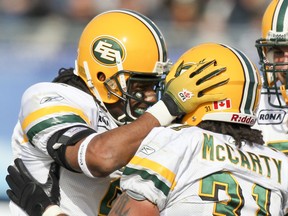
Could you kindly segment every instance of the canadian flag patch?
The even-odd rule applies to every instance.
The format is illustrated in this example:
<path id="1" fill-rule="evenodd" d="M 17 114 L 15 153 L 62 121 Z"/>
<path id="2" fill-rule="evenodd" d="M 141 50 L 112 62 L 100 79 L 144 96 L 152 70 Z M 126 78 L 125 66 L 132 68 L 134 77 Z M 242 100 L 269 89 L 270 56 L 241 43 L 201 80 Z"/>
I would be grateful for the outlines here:
<path id="1" fill-rule="evenodd" d="M 187 100 L 192 98 L 193 95 L 194 94 L 186 89 L 183 89 L 182 91 L 178 93 L 178 95 L 183 102 L 185 102 Z"/>
<path id="2" fill-rule="evenodd" d="M 227 100 L 217 101 L 213 102 L 213 109 L 216 110 L 221 110 L 230 109 L 231 107 L 231 99 L 225 99 Z"/>

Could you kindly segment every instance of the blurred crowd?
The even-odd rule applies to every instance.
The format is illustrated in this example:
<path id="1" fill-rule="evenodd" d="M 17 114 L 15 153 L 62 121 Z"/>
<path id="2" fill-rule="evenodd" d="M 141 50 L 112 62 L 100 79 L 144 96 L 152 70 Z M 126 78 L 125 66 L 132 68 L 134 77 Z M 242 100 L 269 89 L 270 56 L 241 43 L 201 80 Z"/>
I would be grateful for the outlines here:
<path id="1" fill-rule="evenodd" d="M 133 9 L 140 12 L 153 19 L 161 19 L 181 27 L 190 27 L 193 23 L 201 21 L 207 22 L 207 20 L 220 21 L 224 24 L 244 24 L 258 22 L 261 17 L 263 12 L 269 1 L 267 0 L 181 0 L 124 0 L 106 0 L 102 1 L 98 0 L 51 0 L 47 1 L 39 0 L 0 0 L 0 15 L 9 18 L 13 17 L 22 18 L 43 18 L 49 16 L 59 16 L 67 18 L 74 21 L 86 22 L 92 18 L 96 14 L 108 9 L 119 8 L 126 8 Z"/>
<path id="2" fill-rule="evenodd" d="M 82 29 L 88 22 L 92 18 L 99 13 L 109 9 L 127 8 L 135 10 L 149 17 L 160 27 L 168 42 L 168 48 L 173 49 L 175 55 L 179 55 L 185 48 L 204 41 L 213 40 L 220 42 L 231 44 L 241 47 L 244 51 L 253 45 L 256 38 L 260 37 L 261 21 L 264 10 L 271 0 L 144 0 L 49 0 L 45 1 L 41 0 L 0 0 L 0 24 L 3 34 L 0 34 L 0 40 L 7 39 L 11 40 L 11 37 L 19 37 L 19 27 L 23 32 L 23 37 L 33 32 L 35 36 L 32 40 L 53 40 L 53 43 L 65 39 L 66 41 L 77 41 Z M 247 44 L 247 38 L 253 41 Z M 29 35 L 26 40 L 31 40 Z M 35 38 L 37 34 L 39 37 Z"/>

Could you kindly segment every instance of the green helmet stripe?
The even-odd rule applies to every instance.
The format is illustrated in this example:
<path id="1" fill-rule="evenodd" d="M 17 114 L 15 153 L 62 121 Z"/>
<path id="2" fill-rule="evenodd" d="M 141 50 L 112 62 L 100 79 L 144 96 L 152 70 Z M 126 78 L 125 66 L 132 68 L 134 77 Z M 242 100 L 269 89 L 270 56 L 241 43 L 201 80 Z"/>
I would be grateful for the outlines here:
<path id="1" fill-rule="evenodd" d="M 242 67 L 246 68 L 245 69 L 245 79 L 250 82 L 246 82 L 245 87 L 246 88 L 247 86 L 246 101 L 244 107 L 244 112 L 249 114 L 253 114 L 253 109 L 255 101 L 254 99 L 255 97 L 257 86 L 258 85 L 255 85 L 257 77 L 253 76 L 255 75 L 253 66 L 251 62 L 248 59 L 242 52 L 238 51 L 238 53 L 241 57 L 241 62 L 245 61 L 244 62 L 244 66 L 242 62 Z"/>
<path id="2" fill-rule="evenodd" d="M 253 114 L 253 110 L 256 96 L 255 95 L 257 91 L 257 84 L 259 81 L 257 80 L 258 78 L 254 72 L 254 67 L 250 60 L 247 57 L 247 56 L 240 51 L 224 45 L 226 47 L 232 51 L 234 53 L 241 63 L 242 67 L 244 71 L 245 85 L 243 89 L 242 97 L 239 109 L 240 113 L 243 113 L 251 115 Z"/>
<path id="3" fill-rule="evenodd" d="M 126 13 L 137 18 L 139 20 L 150 30 L 153 35 L 159 49 L 158 50 L 159 58 L 158 60 L 162 62 L 166 62 L 167 60 L 167 51 L 166 44 L 164 38 L 164 37 L 161 32 L 155 24 L 148 18 L 137 12 L 125 9 L 121 10 L 119 10 L 119 12 L 124 13 Z M 118 11 L 116 10 L 115 10 L 116 12 Z"/>
<path id="4" fill-rule="evenodd" d="M 284 1 L 279 1 L 277 6 L 276 9 L 274 17 L 275 17 L 275 21 L 274 19 L 273 22 L 277 32 L 283 32 L 285 27 L 285 21 L 288 22 L 285 19 L 286 16 L 285 15 L 287 11 L 288 1 L 288 0 L 282 0 Z M 277 23 L 274 23 L 275 22 Z"/>

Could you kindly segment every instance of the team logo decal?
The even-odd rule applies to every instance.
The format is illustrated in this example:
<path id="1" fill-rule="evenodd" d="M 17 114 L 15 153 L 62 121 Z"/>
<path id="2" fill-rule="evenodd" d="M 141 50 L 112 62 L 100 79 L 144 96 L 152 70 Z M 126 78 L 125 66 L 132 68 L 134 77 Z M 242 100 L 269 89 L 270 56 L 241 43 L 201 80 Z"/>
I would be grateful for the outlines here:
<path id="1" fill-rule="evenodd" d="M 231 107 L 231 99 L 227 99 L 225 100 L 217 101 L 213 102 L 213 109 L 216 110 L 221 110 L 230 109 Z"/>
<path id="2" fill-rule="evenodd" d="M 141 150 L 140 151 L 145 154 L 148 155 L 149 155 L 155 152 L 155 148 L 154 150 L 152 147 L 145 145 L 141 148 Z"/>
<path id="3" fill-rule="evenodd" d="M 108 116 L 107 117 L 106 113 L 102 112 L 99 108 L 99 113 L 98 126 L 102 128 L 110 128 L 110 124 Z"/>
<path id="4" fill-rule="evenodd" d="M 193 97 L 193 93 L 187 90 L 188 89 L 183 89 L 182 91 L 178 93 L 179 98 L 183 101 L 181 102 L 185 102 L 187 100 L 191 99 Z"/>
<path id="5" fill-rule="evenodd" d="M 104 37 L 98 38 L 93 42 L 92 51 L 93 57 L 101 64 L 102 64 L 110 66 L 116 65 L 117 55 L 121 58 L 122 62 L 125 57 L 125 51 L 124 47 L 121 43 L 121 42 L 116 39 L 111 37 L 106 36 Z"/>
<path id="6" fill-rule="evenodd" d="M 56 96 L 51 96 L 45 97 L 41 99 L 40 104 L 45 104 L 43 103 L 51 102 L 60 101 L 64 99 L 63 97 L 59 95 L 54 95 Z"/>
<path id="7" fill-rule="evenodd" d="M 268 38 L 271 40 L 277 40 L 275 39 L 283 40 L 287 40 L 288 38 L 288 33 L 286 33 L 274 32 L 270 30 L 268 33 Z"/>
<path id="8" fill-rule="evenodd" d="M 232 114 L 230 121 L 233 122 L 239 123 L 243 123 L 253 126 L 255 124 L 256 120 L 256 118 L 251 116 L 245 116 L 247 115 L 242 116 L 238 114 Z"/>
<path id="9" fill-rule="evenodd" d="M 281 124 L 283 121 L 286 114 L 287 113 L 283 110 L 282 110 L 265 109 L 261 110 L 260 110 L 258 114 L 257 121 L 259 125 L 272 124 Z"/>

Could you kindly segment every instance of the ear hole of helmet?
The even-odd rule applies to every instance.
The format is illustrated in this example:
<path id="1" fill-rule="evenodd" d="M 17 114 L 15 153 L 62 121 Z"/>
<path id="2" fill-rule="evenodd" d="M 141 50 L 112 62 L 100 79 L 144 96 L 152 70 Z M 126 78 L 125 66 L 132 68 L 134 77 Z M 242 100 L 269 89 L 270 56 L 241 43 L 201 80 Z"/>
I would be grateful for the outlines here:
<path id="1" fill-rule="evenodd" d="M 106 75 L 102 72 L 98 72 L 97 75 L 97 79 L 100 81 L 104 82 L 106 79 Z"/>

